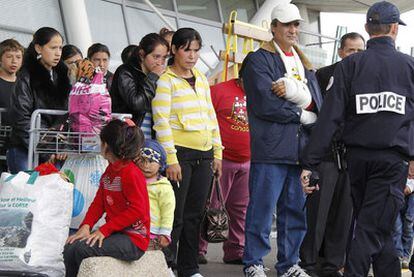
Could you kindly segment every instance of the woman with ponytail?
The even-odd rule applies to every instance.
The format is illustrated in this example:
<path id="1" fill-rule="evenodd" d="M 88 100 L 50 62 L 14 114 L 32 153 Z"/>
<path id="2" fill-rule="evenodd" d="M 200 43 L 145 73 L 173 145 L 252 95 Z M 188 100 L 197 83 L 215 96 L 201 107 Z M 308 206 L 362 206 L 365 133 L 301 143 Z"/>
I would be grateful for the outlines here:
<path id="1" fill-rule="evenodd" d="M 115 72 L 110 93 L 112 101 L 112 111 L 118 113 L 129 113 L 133 115 L 133 120 L 137 126 L 141 127 L 144 133 L 146 139 L 153 137 L 152 132 L 152 117 L 151 102 L 155 94 L 156 82 L 165 69 L 165 63 L 168 56 L 169 47 L 168 42 L 159 35 L 155 33 L 150 33 L 143 37 L 139 45 L 127 62 L 119 67 Z"/>
<path id="2" fill-rule="evenodd" d="M 29 141 L 30 119 L 33 112 L 37 109 L 51 109 L 66 110 L 69 92 L 71 87 L 67 73 L 67 68 L 61 59 L 63 40 L 62 35 L 55 29 L 48 27 L 42 27 L 34 33 L 32 41 L 25 52 L 23 66 L 16 82 L 15 92 L 11 98 L 10 118 L 13 118 L 12 130 L 7 157 L 9 169 L 11 173 L 17 173 L 18 171 L 27 170 L 28 150 Z M 50 116 L 42 116 L 41 128 L 49 128 L 56 123 L 59 118 Z M 56 159 L 63 159 L 65 155 L 56 155 Z"/>
<path id="3" fill-rule="evenodd" d="M 173 182 L 176 201 L 173 229 L 171 235 L 172 241 L 165 252 L 169 267 L 177 267 L 178 277 L 202 277 L 197 263 L 200 224 L 214 172 L 218 179 L 221 174 L 221 168 L 222 148 L 218 124 L 211 99 L 209 85 L 206 76 L 195 67 L 199 57 L 202 44 L 201 36 L 197 31 L 191 28 L 181 28 L 173 34 L 171 51 L 173 55 L 165 72 L 158 81 L 156 95 L 152 101 L 154 124 L 157 139 L 167 152 L 167 165 L 166 176 Z"/>

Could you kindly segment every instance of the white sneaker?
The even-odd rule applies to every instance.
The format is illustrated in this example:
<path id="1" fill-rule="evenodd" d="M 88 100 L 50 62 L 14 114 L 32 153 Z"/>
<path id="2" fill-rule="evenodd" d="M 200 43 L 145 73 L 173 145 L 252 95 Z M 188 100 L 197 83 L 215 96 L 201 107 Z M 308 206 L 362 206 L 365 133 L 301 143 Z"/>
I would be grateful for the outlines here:
<path id="1" fill-rule="evenodd" d="M 266 277 L 265 270 L 263 266 L 264 265 L 252 265 L 244 269 L 244 271 L 245 277 Z"/>
<path id="2" fill-rule="evenodd" d="M 312 277 L 306 273 L 299 265 L 295 265 L 288 269 L 288 271 L 281 276 L 279 277 Z"/>
<path id="3" fill-rule="evenodd" d="M 191 277 L 204 277 L 199 273 L 197 273 L 190 276 Z"/>
<path id="4" fill-rule="evenodd" d="M 168 268 L 168 271 L 169 277 L 176 277 L 172 269 L 170 268 Z"/>

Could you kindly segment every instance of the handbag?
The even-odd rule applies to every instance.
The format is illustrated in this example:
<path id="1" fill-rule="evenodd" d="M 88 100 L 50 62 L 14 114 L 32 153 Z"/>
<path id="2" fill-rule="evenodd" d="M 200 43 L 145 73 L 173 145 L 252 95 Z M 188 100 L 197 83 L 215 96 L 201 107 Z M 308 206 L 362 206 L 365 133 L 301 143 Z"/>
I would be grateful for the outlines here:
<path id="1" fill-rule="evenodd" d="M 229 227 L 229 216 L 226 209 L 221 192 L 220 185 L 218 178 L 214 176 L 208 197 L 201 225 L 201 235 L 203 239 L 210 243 L 220 243 L 225 241 L 228 239 Z M 212 193 L 215 188 L 216 193 L 216 197 L 218 197 L 219 207 L 215 208 L 211 207 L 212 198 L 214 194 Z"/>

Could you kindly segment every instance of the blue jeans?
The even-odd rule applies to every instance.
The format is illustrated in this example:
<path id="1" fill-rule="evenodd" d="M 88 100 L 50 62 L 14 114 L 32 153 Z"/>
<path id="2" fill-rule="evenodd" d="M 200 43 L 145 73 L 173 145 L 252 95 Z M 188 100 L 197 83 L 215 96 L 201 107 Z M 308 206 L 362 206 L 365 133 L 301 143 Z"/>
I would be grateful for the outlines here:
<path id="1" fill-rule="evenodd" d="M 20 171 L 23 171 L 28 170 L 28 150 L 24 148 L 16 147 L 7 150 L 7 155 L 6 153 L 8 167 L 11 174 L 16 174 Z"/>
<path id="2" fill-rule="evenodd" d="M 28 168 L 28 150 L 23 148 L 17 147 L 13 148 L 8 149 L 6 155 L 7 159 L 7 163 L 9 171 L 12 174 L 16 174 L 21 171 L 32 170 Z M 42 163 L 48 161 L 49 157 L 49 155 L 40 155 L 39 159 L 39 163 Z M 59 160 L 54 163 L 54 166 L 59 170 L 61 169 L 64 163 L 64 161 L 59 161 Z"/>
<path id="3" fill-rule="evenodd" d="M 394 228 L 393 238 L 398 255 L 400 257 L 409 259 L 411 255 L 411 251 L 413 243 L 414 229 L 413 231 L 414 213 L 414 194 L 409 194 L 411 195 L 405 197 L 405 204 L 397 218 Z"/>
<path id="4" fill-rule="evenodd" d="M 247 211 L 246 219 L 245 238 L 245 248 L 243 260 L 246 267 L 257 264 L 263 264 L 263 258 L 271 251 L 271 247 L 269 239 L 271 228 L 273 212 L 277 205 L 277 246 L 278 250 L 276 268 L 278 275 L 282 275 L 293 265 L 298 263 L 299 259 L 299 249 L 306 232 L 306 216 L 304 208 L 305 198 L 300 182 L 300 167 L 295 165 L 265 164 L 259 163 L 252 163 L 250 170 L 249 187 L 250 199 Z"/>

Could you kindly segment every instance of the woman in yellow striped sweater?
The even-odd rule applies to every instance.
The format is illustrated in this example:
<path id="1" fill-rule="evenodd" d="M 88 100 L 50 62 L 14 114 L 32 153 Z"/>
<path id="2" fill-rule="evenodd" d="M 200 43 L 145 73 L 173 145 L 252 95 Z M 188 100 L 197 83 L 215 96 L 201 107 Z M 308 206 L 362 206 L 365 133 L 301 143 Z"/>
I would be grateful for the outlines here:
<path id="1" fill-rule="evenodd" d="M 154 125 L 157 139 L 163 146 L 167 153 L 167 178 L 177 183 L 174 187 L 176 202 L 175 216 L 171 243 L 166 254 L 168 265 L 174 267 L 175 258 L 177 258 L 177 269 L 179 277 L 201 277 L 197 262 L 200 224 L 213 173 L 221 175 L 221 165 L 222 149 L 218 125 L 213 106 L 211 102 L 209 85 L 206 77 L 194 67 L 199 57 L 199 51 L 202 45 L 202 41 L 198 32 L 191 28 L 180 28 L 174 35 L 172 39 L 172 63 L 158 80 L 156 94 L 152 102 Z M 177 245 L 179 241 L 179 247 L 177 253 Z"/>

